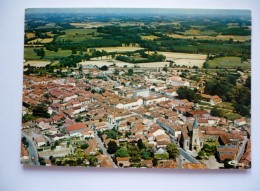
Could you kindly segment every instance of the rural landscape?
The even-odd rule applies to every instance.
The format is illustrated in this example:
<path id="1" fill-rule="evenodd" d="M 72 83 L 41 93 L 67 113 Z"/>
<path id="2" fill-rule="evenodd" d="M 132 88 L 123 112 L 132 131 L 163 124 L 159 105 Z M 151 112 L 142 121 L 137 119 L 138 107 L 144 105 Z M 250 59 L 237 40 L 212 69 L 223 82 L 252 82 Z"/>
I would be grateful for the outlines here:
<path id="1" fill-rule="evenodd" d="M 185 9 L 107 9 L 29 9 L 25 11 L 24 43 L 22 121 L 21 144 L 21 163 L 25 165 L 38 166 L 71 166 L 117 168 L 165 168 L 188 169 L 251 169 L 251 12 L 246 10 L 207 10 Z"/>

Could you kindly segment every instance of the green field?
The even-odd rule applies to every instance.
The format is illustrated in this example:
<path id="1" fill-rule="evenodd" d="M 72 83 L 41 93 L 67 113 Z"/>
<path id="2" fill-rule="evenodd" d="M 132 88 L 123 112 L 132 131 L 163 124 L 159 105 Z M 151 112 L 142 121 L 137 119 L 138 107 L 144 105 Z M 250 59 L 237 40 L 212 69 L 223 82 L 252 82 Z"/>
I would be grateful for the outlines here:
<path id="1" fill-rule="evenodd" d="M 190 36 L 195 36 L 210 35 L 214 35 L 218 34 L 216 32 L 212 30 L 208 30 L 202 31 L 198 29 L 188 29 L 190 30 L 186 30 L 183 34 L 183 35 Z"/>
<path id="2" fill-rule="evenodd" d="M 72 51 L 70 50 L 65 50 L 59 49 L 58 52 L 51 51 L 47 50 L 44 48 L 45 53 L 45 57 L 41 60 L 50 60 L 55 58 L 66 57 L 70 56 L 72 53 Z M 40 60 L 40 57 L 36 55 L 36 52 L 35 54 L 34 49 L 38 49 L 40 48 L 29 47 L 25 47 L 24 50 L 24 59 L 27 60 Z"/>
<path id="3" fill-rule="evenodd" d="M 94 29 L 69 29 L 64 31 L 67 34 L 59 36 L 57 39 L 57 41 L 68 41 L 77 42 L 81 42 L 88 39 L 98 39 L 102 37 L 98 37 L 96 36 L 100 33 L 95 32 L 98 30 Z"/>
<path id="4" fill-rule="evenodd" d="M 220 57 L 216 58 L 212 59 L 214 60 L 210 60 L 208 61 L 209 67 L 210 68 L 217 68 L 215 67 L 224 68 L 234 68 L 238 67 L 245 68 L 249 68 L 250 66 L 249 64 L 245 63 L 241 63 L 241 58 L 239 57 Z"/>

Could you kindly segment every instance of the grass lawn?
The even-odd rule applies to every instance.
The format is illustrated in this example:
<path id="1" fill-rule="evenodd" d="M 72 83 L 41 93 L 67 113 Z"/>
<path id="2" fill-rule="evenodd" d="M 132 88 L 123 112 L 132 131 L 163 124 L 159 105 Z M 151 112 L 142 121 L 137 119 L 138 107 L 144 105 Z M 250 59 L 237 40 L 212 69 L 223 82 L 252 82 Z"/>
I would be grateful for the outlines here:
<path id="1" fill-rule="evenodd" d="M 71 55 L 72 51 L 70 50 L 65 50 L 59 49 L 58 52 L 51 51 L 47 50 L 44 48 L 45 53 L 45 57 L 42 59 L 41 60 L 50 60 L 55 58 L 66 57 Z M 34 53 L 34 49 L 38 49 L 40 48 L 29 47 L 25 47 L 24 50 L 24 59 L 27 60 L 40 60 L 40 58 L 41 57 L 37 56 L 35 52 Z"/>
<path id="2" fill-rule="evenodd" d="M 101 37 L 97 37 L 98 34 L 96 29 L 67 29 L 69 30 L 65 30 L 66 35 L 62 35 L 57 38 L 57 41 L 66 41 L 81 42 L 87 39 L 98 39 Z"/>
<path id="3" fill-rule="evenodd" d="M 186 30 L 183 34 L 187 36 L 195 36 L 210 35 L 216 35 L 217 33 L 215 31 L 211 30 L 204 30 L 204 31 L 197 29 L 193 28 L 193 29 Z"/>
<path id="4" fill-rule="evenodd" d="M 154 157 L 156 159 L 168 159 L 169 158 L 169 154 L 168 153 L 160 154 L 156 154 L 155 152 Z"/>
<path id="5" fill-rule="evenodd" d="M 245 63 L 241 63 L 241 58 L 239 57 L 220 57 L 216 58 L 212 59 L 214 60 L 210 60 L 208 61 L 210 69 L 211 68 L 217 68 L 215 67 L 224 68 L 234 68 L 238 67 L 245 68 L 249 68 L 250 66 L 250 65 Z"/>
<path id="6" fill-rule="evenodd" d="M 193 39 L 195 36 L 197 39 L 204 40 L 216 40 L 229 41 L 231 37 L 234 41 L 237 41 L 244 42 L 251 39 L 251 36 L 242 36 L 228 35 L 224 35 L 210 36 L 215 34 L 209 31 L 203 31 L 203 33 L 196 33 L 198 34 L 192 33 L 196 31 L 191 31 L 187 30 L 182 34 L 169 34 L 167 35 L 174 38 L 183 39 Z"/>
<path id="7" fill-rule="evenodd" d="M 152 40 L 157 39 L 160 37 L 153 35 L 150 35 L 146 36 L 142 36 L 140 37 L 144 40 Z"/>
<path id="8" fill-rule="evenodd" d="M 234 106 L 233 108 L 232 103 L 227 102 L 224 102 L 220 103 L 215 107 L 220 108 L 226 109 L 232 111 L 234 110 Z"/>

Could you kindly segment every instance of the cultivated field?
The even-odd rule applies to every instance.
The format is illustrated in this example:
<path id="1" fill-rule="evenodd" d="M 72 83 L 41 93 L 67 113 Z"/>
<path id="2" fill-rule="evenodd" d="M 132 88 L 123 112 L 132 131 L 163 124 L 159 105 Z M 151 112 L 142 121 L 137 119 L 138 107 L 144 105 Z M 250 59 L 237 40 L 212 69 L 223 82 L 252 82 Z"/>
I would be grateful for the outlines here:
<path id="1" fill-rule="evenodd" d="M 66 41 L 81 42 L 87 39 L 98 39 L 101 37 L 96 37 L 99 33 L 95 32 L 98 30 L 94 29 L 67 29 L 69 30 L 65 30 L 66 35 L 62 35 L 57 38 L 57 41 Z"/>
<path id="2" fill-rule="evenodd" d="M 119 67 L 123 67 L 126 66 L 130 68 L 136 66 L 134 65 L 141 67 L 164 67 L 165 65 L 169 66 L 169 62 L 158 62 L 142 63 L 136 64 L 128 63 L 120 61 L 114 60 L 97 60 L 93 61 L 88 61 L 80 62 L 79 64 L 83 65 L 83 66 L 87 65 L 91 65 L 95 66 L 95 65 L 99 67 L 104 66 L 104 65 L 109 66 L 114 64 Z"/>
<path id="3" fill-rule="evenodd" d="M 110 22 L 112 23 L 108 22 L 83 22 L 79 23 L 75 22 L 73 23 L 69 23 L 73 26 L 77 28 L 93 29 L 98 27 L 114 25 L 127 26 L 143 26 L 145 25 L 144 22 Z"/>
<path id="4" fill-rule="evenodd" d="M 202 67 L 202 66 L 206 59 L 207 55 L 199 54 L 188 54 L 184 53 L 166 52 L 158 52 L 158 53 L 163 55 L 166 56 L 166 60 L 173 60 L 174 62 L 174 64 L 182 66 L 183 65 L 193 67 L 191 66 L 195 66 Z"/>
<path id="5" fill-rule="evenodd" d="M 231 37 L 234 41 L 237 41 L 244 42 L 251 39 L 251 36 L 242 36 L 226 35 L 219 35 L 215 36 L 203 35 L 198 36 L 194 35 L 187 35 L 173 34 L 169 34 L 167 35 L 173 38 L 186 39 L 193 39 L 195 38 L 203 40 L 230 40 Z"/>
<path id="6" fill-rule="evenodd" d="M 43 44 L 52 42 L 53 38 L 44 38 L 46 39 L 37 38 L 37 39 L 29 41 L 28 44 L 32 44 L 39 43 Z"/>
<path id="7" fill-rule="evenodd" d="M 44 43 L 42 44 L 47 43 L 48 43 L 52 42 L 53 38 L 46 38 L 42 40 L 41 43 Z"/>
<path id="8" fill-rule="evenodd" d="M 235 68 L 237 67 L 248 68 L 251 66 L 247 63 L 241 63 L 241 58 L 239 57 L 220 57 L 218 58 L 214 58 L 213 60 L 209 60 L 208 63 L 210 68 L 214 68 L 218 67 L 225 68 Z"/>
<path id="9" fill-rule="evenodd" d="M 72 53 L 72 51 L 70 50 L 65 50 L 59 49 L 58 52 L 51 51 L 47 50 L 44 48 L 45 53 L 45 57 L 41 60 L 48 60 L 61 57 L 66 57 L 71 55 Z M 35 47 L 25 47 L 24 50 L 24 59 L 27 60 L 38 60 L 40 59 L 39 55 L 38 57 L 34 51 L 34 49 L 38 49 Z"/>
<path id="10" fill-rule="evenodd" d="M 126 65 L 128 67 L 134 67 L 134 64 L 128 63 L 123 62 L 115 60 L 108 60 L 102 59 L 104 60 L 97 60 L 85 61 L 78 63 L 82 65 L 82 66 L 91 65 L 99 67 L 105 66 L 103 65 L 109 66 L 114 64 L 119 67 L 124 67 Z"/>
<path id="11" fill-rule="evenodd" d="M 146 36 L 142 36 L 140 37 L 144 40 L 152 40 L 157 39 L 160 37 L 153 35 L 150 35 Z"/>
<path id="12" fill-rule="evenodd" d="M 97 50 L 101 51 L 103 50 L 107 52 L 126 52 L 140 50 L 144 48 L 136 47 L 132 47 L 128 46 L 130 47 L 106 47 L 94 48 Z"/>
<path id="13" fill-rule="evenodd" d="M 192 54 L 184 53 L 168 52 L 157 52 L 160 54 L 164 54 L 162 55 L 166 56 L 166 60 L 170 60 L 183 59 L 189 59 L 204 60 L 206 59 L 207 55 L 201 54 Z"/>
<path id="14" fill-rule="evenodd" d="M 25 33 L 25 34 L 28 39 L 33 38 L 35 37 L 35 33 L 29 32 Z"/>
<path id="15" fill-rule="evenodd" d="M 206 55 L 198 54 L 175 53 L 173 52 L 159 52 L 157 53 L 162 54 L 166 56 L 166 60 L 173 60 L 174 64 L 178 65 L 183 66 L 183 65 L 193 67 L 191 66 L 195 66 L 202 67 L 202 66 L 206 59 Z M 80 63 L 80 64 L 84 65 L 88 65 L 93 64 L 91 65 L 96 65 L 100 67 L 104 65 L 111 66 L 114 62 L 117 66 L 122 67 L 126 65 L 128 67 L 134 67 L 134 65 L 141 67 L 164 67 L 165 65 L 169 66 L 169 62 L 151 62 L 134 64 L 130 63 L 123 62 L 115 60 L 95 58 L 90 61 L 88 61 Z M 137 47 L 119 47 L 122 48 L 126 51 L 130 51 L 132 49 L 130 48 L 135 48 Z M 102 49 L 107 51 L 107 49 L 106 48 Z M 98 48 L 97 48 L 97 50 L 103 50 Z M 114 48 L 118 48 L 116 47 L 111 47 Z"/>
<path id="16" fill-rule="evenodd" d="M 196 66 L 200 68 L 202 67 L 204 62 L 205 62 L 205 60 L 201 60 L 185 59 L 179 59 L 174 61 L 177 66 L 182 66 L 184 65 L 190 67 Z"/>
<path id="17" fill-rule="evenodd" d="M 183 34 L 183 35 L 188 36 L 195 36 L 210 35 L 214 35 L 218 34 L 216 32 L 212 30 L 208 30 L 202 31 L 198 29 L 192 28 L 193 29 L 186 30 Z"/>
<path id="18" fill-rule="evenodd" d="M 87 29 L 96 28 L 98 27 L 112 25 L 109 23 L 95 22 L 88 22 L 90 23 L 85 22 L 83 23 L 70 23 L 71 25 L 77 28 L 85 28 Z"/>
<path id="19" fill-rule="evenodd" d="M 162 67 L 169 66 L 169 62 L 151 62 L 147 63 L 142 63 L 138 64 L 138 66 L 143 67 Z"/>
<path id="20" fill-rule="evenodd" d="M 26 66 L 29 64 L 31 66 L 40 67 L 44 67 L 49 64 L 50 64 L 50 61 L 35 60 L 31 60 L 24 63 L 25 67 Z"/>

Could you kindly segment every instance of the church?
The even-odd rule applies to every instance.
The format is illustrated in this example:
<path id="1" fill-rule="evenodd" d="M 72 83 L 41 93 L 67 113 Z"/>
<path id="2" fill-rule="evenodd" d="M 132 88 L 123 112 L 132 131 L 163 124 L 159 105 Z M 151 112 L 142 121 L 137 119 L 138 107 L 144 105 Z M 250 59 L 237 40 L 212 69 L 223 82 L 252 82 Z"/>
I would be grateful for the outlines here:
<path id="1" fill-rule="evenodd" d="M 194 121 L 193 125 L 189 124 L 184 128 L 181 134 L 181 136 L 179 142 L 181 147 L 185 150 L 189 150 L 194 152 L 198 152 L 202 149 L 205 139 L 205 137 L 199 128 L 197 117 L 194 120 Z"/>

